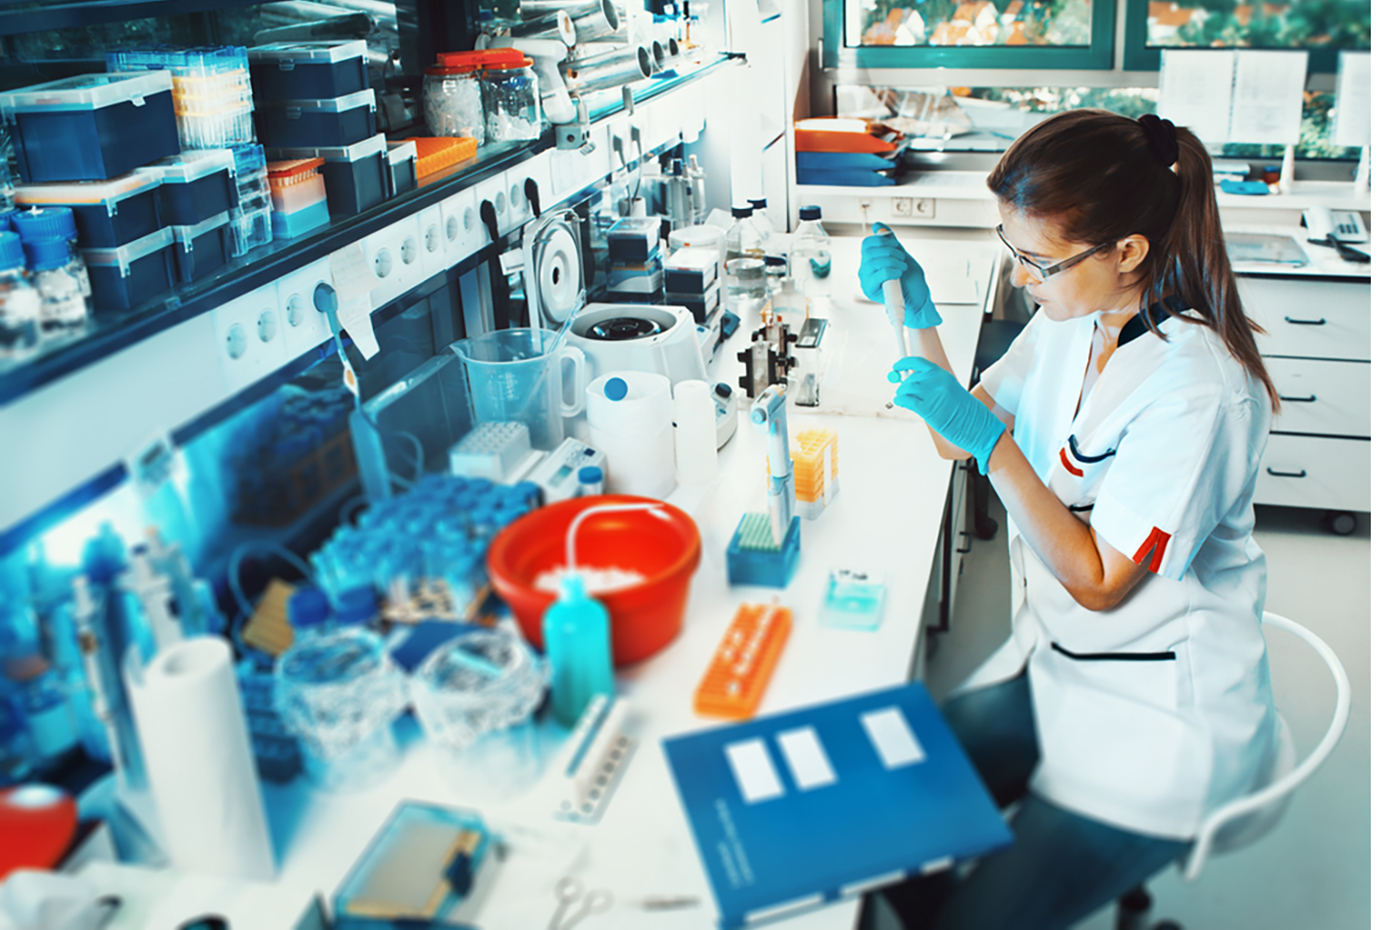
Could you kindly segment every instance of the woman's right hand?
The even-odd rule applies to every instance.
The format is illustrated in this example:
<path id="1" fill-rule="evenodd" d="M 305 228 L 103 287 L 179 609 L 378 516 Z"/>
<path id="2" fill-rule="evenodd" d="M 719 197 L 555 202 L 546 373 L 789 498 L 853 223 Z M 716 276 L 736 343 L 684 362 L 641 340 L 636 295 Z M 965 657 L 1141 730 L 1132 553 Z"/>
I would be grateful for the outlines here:
<path id="1" fill-rule="evenodd" d="M 863 292 L 868 299 L 879 303 L 883 302 L 882 286 L 889 280 L 901 280 L 906 313 L 905 326 L 914 329 L 923 329 L 939 325 L 943 321 L 933 303 L 923 269 L 883 223 L 874 223 L 874 233 L 862 241 L 859 280 Z"/>

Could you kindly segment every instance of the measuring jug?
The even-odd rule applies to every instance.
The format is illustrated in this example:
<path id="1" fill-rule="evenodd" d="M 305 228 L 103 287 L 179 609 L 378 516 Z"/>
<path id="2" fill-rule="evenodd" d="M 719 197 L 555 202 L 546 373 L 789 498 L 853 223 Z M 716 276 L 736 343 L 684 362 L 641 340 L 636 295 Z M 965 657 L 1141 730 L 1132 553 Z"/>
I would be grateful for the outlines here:
<path id="1" fill-rule="evenodd" d="M 558 333 L 528 327 L 494 331 L 455 342 L 449 346 L 463 360 L 473 423 L 518 421 L 528 427 L 532 449 L 550 451 L 560 445 L 564 437 L 563 420 L 581 413 L 585 405 L 585 354 L 577 347 L 563 344 Z M 565 379 L 570 401 L 564 399 L 564 367 L 570 363 L 572 373 Z"/>

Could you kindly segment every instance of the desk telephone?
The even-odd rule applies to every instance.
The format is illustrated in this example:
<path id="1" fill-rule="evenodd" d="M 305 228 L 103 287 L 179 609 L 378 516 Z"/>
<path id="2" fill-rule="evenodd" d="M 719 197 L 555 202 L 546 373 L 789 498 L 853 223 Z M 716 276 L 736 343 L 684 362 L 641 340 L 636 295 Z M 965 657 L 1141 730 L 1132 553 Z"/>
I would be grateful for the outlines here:
<path id="1" fill-rule="evenodd" d="M 1304 211 L 1303 224 L 1308 230 L 1308 240 L 1312 243 L 1331 245 L 1336 248 L 1340 256 L 1348 261 L 1370 262 L 1369 235 L 1360 214 L 1354 211 L 1333 211 L 1325 207 L 1315 207 Z"/>

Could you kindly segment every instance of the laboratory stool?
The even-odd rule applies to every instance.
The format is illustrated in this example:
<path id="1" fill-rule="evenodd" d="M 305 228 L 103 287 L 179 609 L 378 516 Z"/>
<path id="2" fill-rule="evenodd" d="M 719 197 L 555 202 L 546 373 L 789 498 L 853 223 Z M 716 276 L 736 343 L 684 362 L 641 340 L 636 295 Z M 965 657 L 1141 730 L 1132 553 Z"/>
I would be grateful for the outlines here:
<path id="1" fill-rule="evenodd" d="M 1304 641 L 1315 650 L 1327 665 L 1336 685 L 1336 704 L 1327 732 L 1309 756 L 1296 765 L 1296 753 L 1292 735 L 1284 719 L 1277 714 L 1277 745 L 1266 787 L 1222 806 L 1207 816 L 1187 854 L 1177 861 L 1183 878 L 1187 882 L 1195 881 L 1210 854 L 1237 850 L 1256 842 L 1274 827 L 1283 813 L 1291 794 L 1313 774 L 1332 752 L 1342 735 L 1348 720 L 1351 702 L 1351 688 L 1343 666 L 1334 652 L 1324 641 L 1306 628 L 1284 617 L 1266 611 L 1262 618 L 1265 625 L 1284 630 Z M 1152 899 L 1142 884 L 1117 900 L 1115 930 L 1183 930 L 1175 921 L 1163 921 L 1150 925 L 1147 921 Z"/>
<path id="2" fill-rule="evenodd" d="M 978 383 L 983 372 L 1003 355 L 1026 324 L 1018 321 L 986 318 L 981 327 L 970 382 L 971 389 Z M 988 504 L 990 489 L 987 477 L 976 467 L 972 467 L 970 479 L 975 537 L 984 540 L 991 540 L 997 532 L 997 521 L 988 515 Z"/>

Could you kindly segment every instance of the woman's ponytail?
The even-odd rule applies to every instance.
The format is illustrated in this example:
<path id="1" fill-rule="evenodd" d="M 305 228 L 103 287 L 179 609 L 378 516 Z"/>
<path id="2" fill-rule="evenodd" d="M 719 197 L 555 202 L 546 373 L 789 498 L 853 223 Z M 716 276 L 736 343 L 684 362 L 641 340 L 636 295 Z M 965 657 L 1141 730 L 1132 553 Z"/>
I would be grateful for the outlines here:
<path id="1" fill-rule="evenodd" d="M 1254 331 L 1263 331 L 1245 316 L 1227 251 L 1213 185 L 1211 158 L 1198 138 L 1185 127 L 1176 129 L 1178 156 L 1173 170 L 1179 181 L 1177 212 L 1160 250 L 1163 259 L 1145 292 L 1145 305 L 1152 305 L 1168 294 L 1179 296 L 1186 306 L 1201 314 L 1224 341 L 1232 355 L 1265 386 L 1274 410 L 1279 411 L 1279 395 L 1268 375 L 1254 339 Z"/>

